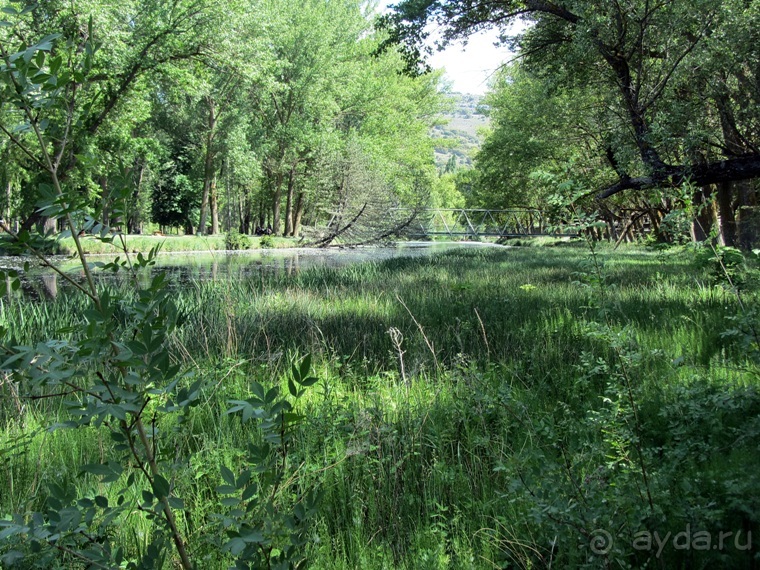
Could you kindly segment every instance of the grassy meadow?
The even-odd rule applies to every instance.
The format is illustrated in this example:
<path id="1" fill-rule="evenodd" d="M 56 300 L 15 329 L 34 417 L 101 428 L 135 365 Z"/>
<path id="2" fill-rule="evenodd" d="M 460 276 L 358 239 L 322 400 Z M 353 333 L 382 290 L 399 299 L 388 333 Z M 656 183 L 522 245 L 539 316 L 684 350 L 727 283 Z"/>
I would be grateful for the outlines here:
<path id="1" fill-rule="evenodd" d="M 227 249 L 225 241 L 225 235 L 207 235 L 201 236 L 168 234 L 170 235 L 126 235 L 124 245 L 117 240 L 112 245 L 92 236 L 84 236 L 81 241 L 85 254 L 104 255 L 122 253 L 125 244 L 127 251 L 135 253 L 140 252 L 146 253 L 156 247 L 160 247 L 162 252 L 168 253 L 175 252 L 200 252 L 221 251 Z M 247 236 L 248 248 L 255 249 L 270 247 L 276 248 L 287 247 L 292 247 L 297 240 L 275 236 L 267 236 L 262 246 L 263 236 Z M 69 237 L 56 240 L 53 250 L 64 255 L 75 255 L 76 247 L 73 239 Z"/>
<path id="2" fill-rule="evenodd" d="M 172 294 L 183 320 L 170 339 L 170 356 L 189 372 L 184 384 L 202 380 L 203 396 L 178 427 L 169 418 L 155 426 L 154 445 L 176 464 L 172 492 L 185 503 L 181 520 L 197 568 L 228 568 L 231 560 L 209 536 L 215 527 L 221 466 L 238 471 L 252 431 L 226 412 L 229 401 L 249 397 L 251 381 L 286 387 L 291 363 L 310 353 L 318 380 L 296 404 L 305 418 L 292 439 L 286 467 L 290 498 L 315 488 L 322 494 L 305 551 L 310 569 L 564 568 L 755 568 L 760 532 L 760 407 L 755 326 L 758 296 L 752 268 L 729 266 L 728 275 L 690 250 L 600 249 L 594 255 L 583 245 L 558 246 L 450 251 L 425 258 L 400 258 L 336 268 L 309 269 L 292 276 L 262 275 L 243 280 L 181 284 Z M 107 461 L 113 444 L 104 425 L 52 431 L 46 428 L 67 418 L 60 398 L 24 399 L 24 388 L 6 380 L 0 388 L 0 516 L 40 509 L 46 501 L 50 482 L 114 498 L 125 481 L 108 485 L 80 472 L 80 465 Z M 63 291 L 56 300 L 2 299 L 0 317 L 9 344 L 30 344 L 75 333 L 87 301 Z M 109 532 L 130 558 L 141 555 L 149 530 L 137 515 Z M 62 552 L 49 567 L 86 567 Z M 11 548 L 0 541 L 0 556 Z"/>

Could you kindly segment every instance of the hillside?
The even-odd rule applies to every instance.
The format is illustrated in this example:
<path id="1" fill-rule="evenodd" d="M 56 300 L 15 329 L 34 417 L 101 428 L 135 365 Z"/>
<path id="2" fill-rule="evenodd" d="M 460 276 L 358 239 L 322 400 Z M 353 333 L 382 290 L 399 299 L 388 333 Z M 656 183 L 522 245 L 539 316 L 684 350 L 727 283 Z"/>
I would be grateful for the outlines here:
<path id="1" fill-rule="evenodd" d="M 479 132 L 490 123 L 487 117 L 482 114 L 481 102 L 483 97 L 479 95 L 456 93 L 451 94 L 453 101 L 453 108 L 442 115 L 442 124 L 435 126 L 432 131 L 432 135 L 437 142 L 435 152 L 436 165 L 440 168 L 444 168 L 452 156 L 456 157 L 457 166 L 471 166 L 473 156 L 482 142 Z"/>

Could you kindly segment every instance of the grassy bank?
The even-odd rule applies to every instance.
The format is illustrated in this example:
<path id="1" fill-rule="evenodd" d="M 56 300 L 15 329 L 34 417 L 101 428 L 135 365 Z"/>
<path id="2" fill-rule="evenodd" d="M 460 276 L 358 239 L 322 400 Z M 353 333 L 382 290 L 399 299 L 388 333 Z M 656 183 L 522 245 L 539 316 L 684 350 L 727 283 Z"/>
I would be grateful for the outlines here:
<path id="1" fill-rule="evenodd" d="M 126 235 L 125 239 L 127 250 L 135 253 L 139 252 L 146 253 L 156 246 L 160 246 L 162 252 L 198 252 L 219 251 L 227 249 L 224 235 L 206 236 L 171 235 Z M 121 244 L 117 240 L 117 245 L 108 244 L 90 236 L 86 236 L 81 240 L 86 254 L 117 254 L 123 251 Z M 248 236 L 250 249 L 290 247 L 297 243 L 295 239 L 270 236 L 264 238 L 257 236 Z M 72 255 L 77 251 L 72 238 L 64 238 L 56 242 L 57 251 L 61 254 Z M 262 239 L 266 241 L 262 247 Z"/>
<path id="2" fill-rule="evenodd" d="M 735 296 L 715 268 L 698 264 L 692 252 L 602 251 L 593 258 L 583 247 L 454 252 L 421 259 L 397 259 L 336 269 L 316 269 L 289 276 L 265 275 L 245 281 L 202 283 L 176 290 L 174 297 L 184 322 L 172 338 L 171 354 L 203 381 L 203 397 L 179 429 L 159 424 L 155 445 L 173 457 L 185 457 L 172 484 L 187 513 L 183 521 L 200 568 L 226 568 L 230 561 L 205 536 L 217 523 L 214 516 L 221 465 L 237 473 L 244 461 L 239 451 L 253 436 L 227 410 L 228 401 L 250 396 L 250 381 L 286 387 L 291 361 L 311 353 L 319 383 L 308 390 L 298 408 L 305 418 L 291 445 L 287 479 L 296 493 L 316 487 L 323 493 L 307 552 L 313 568 L 512 568 L 642 566 L 668 567 L 749 567 L 755 550 L 745 548 L 748 531 L 760 537 L 760 405 L 750 309 L 759 301 L 750 275 L 742 273 L 743 298 Z M 96 488 L 114 500 L 116 491 L 78 473 L 80 464 L 105 461 L 113 444 L 102 426 L 49 432 L 43 428 L 66 417 L 58 400 L 17 400 L 3 386 L 0 478 L 11 491 L 0 496 L 0 514 L 39 508 L 47 496 L 46 481 L 67 482 L 84 493 Z M 86 305 L 63 294 L 56 302 L 3 303 L 0 324 L 14 334 L 13 343 L 30 343 L 73 331 Z M 113 528 L 113 539 L 134 555 L 144 544 L 144 527 Z M 652 539 L 653 532 L 672 537 L 662 549 Z M 689 529 L 688 549 L 672 538 Z M 720 532 L 734 533 L 715 549 Z"/>

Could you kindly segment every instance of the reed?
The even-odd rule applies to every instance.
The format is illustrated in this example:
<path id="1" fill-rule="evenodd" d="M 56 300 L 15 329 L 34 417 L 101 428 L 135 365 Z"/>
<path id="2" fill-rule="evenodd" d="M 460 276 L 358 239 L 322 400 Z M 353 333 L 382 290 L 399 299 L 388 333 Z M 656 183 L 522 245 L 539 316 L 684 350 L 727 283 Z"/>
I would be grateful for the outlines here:
<path id="1" fill-rule="evenodd" d="M 172 342 L 174 356 L 207 382 L 203 400 L 171 445 L 193 456 L 175 485 L 186 506 L 188 530 L 207 569 L 226 567 L 217 550 L 202 541 L 220 465 L 235 466 L 250 434 L 224 413 L 229 400 L 246 396 L 250 381 L 284 385 L 290 363 L 301 354 L 312 353 L 320 382 L 305 395 L 302 412 L 309 418 L 294 443 L 294 477 L 303 490 L 318 485 L 323 494 L 311 557 L 314 568 L 474 568 L 603 565 L 613 557 L 590 557 L 582 524 L 603 526 L 612 511 L 640 513 L 635 464 L 614 454 L 631 451 L 625 404 L 615 380 L 623 366 L 635 388 L 636 405 L 644 426 L 640 444 L 649 459 L 658 457 L 651 478 L 663 529 L 677 520 L 697 521 L 705 528 L 755 528 L 759 458 L 748 451 L 760 442 L 757 369 L 723 333 L 738 310 L 735 298 L 695 264 L 688 250 L 665 254 L 639 249 L 599 252 L 604 268 L 606 321 L 600 320 L 598 295 L 581 279 L 589 253 L 580 247 L 451 252 L 420 259 L 400 258 L 337 269 L 315 268 L 291 276 L 265 275 L 225 282 L 195 282 L 177 289 L 175 298 L 185 320 Z M 64 418 L 61 405 L 28 402 L 22 417 L 3 397 L 0 479 L 13 486 L 14 493 L 0 495 L 0 513 L 41 500 L 40 480 L 60 476 L 85 489 L 96 483 L 76 475 L 77 466 L 94 460 L 109 444 L 99 429 L 47 432 L 43 427 Z M 82 300 L 65 294 L 55 301 L 1 303 L 0 324 L 27 343 L 56 335 L 56 331 L 73 331 L 83 312 Z M 142 528 L 120 528 L 115 539 L 133 551 L 140 550 Z M 674 496 L 670 486 L 711 479 L 711 490 L 683 486 Z M 700 507 L 710 496 L 721 505 L 721 515 Z M 687 455 L 701 429 L 700 457 Z M 635 565 L 648 559 L 630 549 L 624 555 Z M 735 414 L 754 419 L 741 424 Z M 756 303 L 757 291 L 745 293 Z M 722 553 L 740 559 L 742 552 Z"/>

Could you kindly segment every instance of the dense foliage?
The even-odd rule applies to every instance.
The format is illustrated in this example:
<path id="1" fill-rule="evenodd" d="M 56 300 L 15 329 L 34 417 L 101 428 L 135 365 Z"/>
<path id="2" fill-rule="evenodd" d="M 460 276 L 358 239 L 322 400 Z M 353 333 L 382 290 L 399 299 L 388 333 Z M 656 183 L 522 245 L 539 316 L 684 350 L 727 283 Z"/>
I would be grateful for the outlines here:
<path id="1" fill-rule="evenodd" d="M 612 3 L 593 0 L 464 2 L 456 0 L 408 1 L 402 2 L 382 23 L 391 33 L 385 45 L 400 43 L 406 47 L 407 61 L 413 65 L 432 22 L 442 27 L 444 42 L 465 37 L 488 26 L 501 30 L 504 42 L 519 49 L 520 63 L 502 71 L 490 100 L 494 110 L 494 132 L 478 157 L 482 186 L 480 202 L 487 202 L 493 190 L 501 206 L 544 201 L 548 191 L 571 178 L 576 182 L 562 192 L 573 199 L 585 194 L 618 198 L 601 206 L 601 213 L 609 222 L 611 235 L 644 218 L 658 231 L 663 218 L 676 207 L 694 207 L 692 237 L 703 240 L 711 231 L 711 216 L 696 211 L 715 200 L 716 231 L 722 243 L 749 248 L 758 234 L 754 210 L 760 166 L 760 108 L 758 34 L 760 27 L 760 4 L 750 0 L 652 2 L 648 0 Z M 510 37 L 510 24 L 522 19 L 522 31 Z M 663 188 L 676 188 L 680 191 L 663 193 Z M 528 181 L 532 171 L 539 183 Z"/>
<path id="2" fill-rule="evenodd" d="M 386 207 L 413 207 L 425 201 L 434 179 L 431 143 L 426 132 L 440 104 L 436 76 L 414 79 L 401 75 L 402 61 L 396 52 L 373 58 L 380 36 L 372 30 L 372 14 L 358 2 L 311 1 L 297 5 L 283 1 L 214 3 L 197 0 L 162 2 L 139 0 L 132 2 L 14 2 L 5 8 L 0 40 L 4 60 L 36 44 L 39 58 L 28 62 L 35 77 L 27 88 L 40 89 L 49 106 L 64 99 L 70 113 L 44 113 L 37 126 L 48 136 L 52 157 L 71 142 L 56 168 L 61 181 L 80 195 L 89 215 L 134 234 L 146 229 L 180 227 L 187 233 L 218 233 L 232 229 L 245 233 L 271 225 L 275 234 L 298 235 L 304 223 L 325 225 L 332 218 L 350 218 L 371 199 Z M 24 130 L 11 100 L 16 96 L 6 88 L 0 113 L 0 126 L 5 134 L 0 144 L 3 217 L 14 227 L 27 229 L 57 222 L 36 209 L 46 175 L 35 157 L 40 151 L 33 132 Z M 114 203 L 124 191 L 131 195 L 124 212 L 113 212 Z M 351 172 L 362 171 L 360 180 Z"/>
<path id="3" fill-rule="evenodd" d="M 386 568 L 755 567 L 757 556 L 760 423 L 757 251 L 744 253 L 726 244 L 751 245 L 757 164 L 757 3 L 750 1 L 605 4 L 594 0 L 471 2 L 405 0 L 377 34 L 362 3 L 330 0 L 231 2 L 137 0 L 10 3 L 0 21 L 0 173 L 5 186 L 4 249 L 33 256 L 46 272 L 34 286 L 31 266 L 0 269 L 0 463 L 0 561 L 5 568 L 212 569 Z M 546 238 L 541 252 L 501 248 L 306 272 L 287 262 L 284 273 L 243 274 L 232 280 L 175 284 L 156 268 L 160 246 L 137 254 L 121 230 L 139 231 L 146 221 L 214 235 L 218 247 L 246 249 L 254 231 L 261 247 L 275 247 L 317 221 L 330 222 L 320 245 L 342 236 L 365 237 L 357 222 L 388 235 L 388 222 L 410 225 L 420 205 L 466 204 L 542 206 L 555 221 L 572 223 L 586 243 Z M 423 37 L 425 20 L 439 18 L 449 39 L 521 15 L 533 23 L 518 39 L 525 62 L 502 71 L 489 102 L 495 124 L 473 171 L 458 171 L 454 162 L 435 178 L 428 127 L 441 105 L 436 76 L 412 77 L 400 73 L 418 54 L 389 46 Z M 618 252 L 595 242 L 604 229 L 619 241 L 641 229 L 647 215 L 650 241 L 691 236 L 703 245 Z M 34 225 L 73 245 L 76 269 L 54 263 L 45 253 L 50 241 Z M 85 240 L 119 254 L 103 261 L 89 260 Z M 583 199 L 595 188 L 609 201 L 602 208 Z"/>

